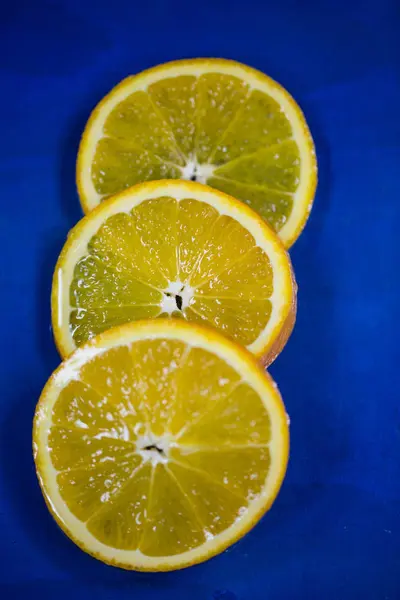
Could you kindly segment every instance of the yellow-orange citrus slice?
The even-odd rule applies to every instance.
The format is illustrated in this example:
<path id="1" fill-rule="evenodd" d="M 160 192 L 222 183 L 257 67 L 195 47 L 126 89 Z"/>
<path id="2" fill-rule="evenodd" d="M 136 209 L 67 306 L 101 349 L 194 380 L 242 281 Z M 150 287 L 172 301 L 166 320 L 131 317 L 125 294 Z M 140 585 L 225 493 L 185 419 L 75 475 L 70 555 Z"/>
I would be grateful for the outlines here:
<path id="1" fill-rule="evenodd" d="M 207 186 L 193 182 L 162 180 L 137 185 L 105 201 L 83 219 L 70 233 L 55 270 L 52 294 L 52 323 L 57 345 L 62 355 L 66 356 L 83 343 L 110 327 L 145 318 L 176 317 L 212 325 L 250 350 L 266 364 L 271 362 L 285 344 L 294 324 L 296 289 L 289 258 L 279 238 L 255 212 L 241 202 Z"/>
<path id="2" fill-rule="evenodd" d="M 65 533 L 86 552 L 107 563 L 128 569 L 149 570 L 179 569 L 205 560 L 223 550 L 246 533 L 270 507 L 278 492 L 286 469 L 288 454 L 288 426 L 284 407 L 275 384 L 246 350 L 214 330 L 175 320 L 151 320 L 110 329 L 77 350 L 53 374 L 44 389 L 36 409 L 33 434 L 34 455 L 40 484 L 49 509 Z"/>
<path id="3" fill-rule="evenodd" d="M 89 213 L 101 200 L 139 182 L 166 178 L 196 180 L 210 185 L 243 200 L 259 213 L 279 235 L 287 248 L 296 240 L 305 224 L 313 202 L 317 178 L 315 151 L 310 133 L 301 110 L 285 89 L 261 72 L 234 61 L 218 59 L 192 59 L 164 64 L 123 80 L 94 109 L 83 134 L 77 162 L 77 183 L 83 210 Z"/>

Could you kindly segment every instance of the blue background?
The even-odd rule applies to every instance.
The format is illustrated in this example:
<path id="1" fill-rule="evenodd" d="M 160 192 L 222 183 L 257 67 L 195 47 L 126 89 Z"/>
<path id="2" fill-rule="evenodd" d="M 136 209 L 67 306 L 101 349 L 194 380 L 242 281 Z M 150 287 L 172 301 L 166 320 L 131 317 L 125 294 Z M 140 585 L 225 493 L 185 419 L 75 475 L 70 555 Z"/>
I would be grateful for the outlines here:
<path id="1" fill-rule="evenodd" d="M 5 600 L 40 594 L 41 600 L 59 598 L 207 600 L 348 600 L 395 600 L 400 598 L 400 382 L 399 351 L 400 255 L 399 230 L 400 212 L 400 13 L 397 1 L 215 1 L 66 1 L 34 0 L 3 4 L 0 29 L 0 111 L 1 255 L 0 306 L 2 347 L 0 369 L 0 597 Z M 285 351 L 271 369 L 280 386 L 291 418 L 291 457 L 287 477 L 275 506 L 259 525 L 236 546 L 206 564 L 170 574 L 135 574 L 108 567 L 85 555 L 61 533 L 46 510 L 36 480 L 31 453 L 31 425 L 35 404 L 46 380 L 59 361 L 51 336 L 49 302 L 52 270 L 67 233 L 81 215 L 74 183 L 74 163 L 80 135 L 91 109 L 112 86 L 127 75 L 167 60 L 197 56 L 219 56 L 237 59 L 265 71 L 288 88 L 303 107 L 315 140 L 321 173 L 313 214 L 304 233 L 291 252 L 299 284 L 299 311 L 296 329 Z"/>

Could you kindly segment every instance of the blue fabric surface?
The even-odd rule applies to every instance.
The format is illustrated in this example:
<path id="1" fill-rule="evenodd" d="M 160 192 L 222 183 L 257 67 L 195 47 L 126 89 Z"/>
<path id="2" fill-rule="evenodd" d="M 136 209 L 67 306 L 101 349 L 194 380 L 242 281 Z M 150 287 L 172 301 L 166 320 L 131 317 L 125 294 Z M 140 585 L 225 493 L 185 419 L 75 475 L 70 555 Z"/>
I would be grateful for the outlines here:
<path id="1" fill-rule="evenodd" d="M 0 25 L 0 106 L 1 258 L 0 465 L 0 597 L 5 600 L 36 594 L 43 600 L 58 598 L 205 600 L 396 600 L 400 598 L 400 379 L 399 359 L 400 249 L 398 229 L 400 220 L 400 14 L 398 1 L 275 1 L 128 1 L 38 0 L 3 4 Z M 299 285 L 299 308 L 296 331 L 271 370 L 281 389 L 291 420 L 291 456 L 287 477 L 276 503 L 260 524 L 237 545 L 206 564 L 170 574 L 135 574 L 108 567 L 85 555 L 64 536 L 49 516 L 38 487 L 31 455 L 31 426 L 35 403 L 48 376 L 59 362 L 50 331 L 49 297 L 53 267 L 67 233 L 81 215 L 74 183 L 74 163 L 80 135 L 92 107 L 122 77 L 167 60 L 197 56 L 231 57 L 263 70 L 287 87 L 303 107 L 315 140 L 320 170 L 320 181 L 312 215 L 305 231 L 291 252 Z"/>

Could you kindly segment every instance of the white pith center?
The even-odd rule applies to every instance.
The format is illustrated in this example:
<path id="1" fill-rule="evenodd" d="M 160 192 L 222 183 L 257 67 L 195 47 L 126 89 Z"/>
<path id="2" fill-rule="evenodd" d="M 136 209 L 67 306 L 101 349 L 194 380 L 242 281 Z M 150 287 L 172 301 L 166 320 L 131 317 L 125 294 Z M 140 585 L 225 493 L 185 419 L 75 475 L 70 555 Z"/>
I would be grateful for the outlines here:
<path id="1" fill-rule="evenodd" d="M 187 163 L 182 169 L 182 179 L 196 181 L 203 184 L 206 184 L 208 179 L 212 176 L 216 165 L 210 164 L 198 164 L 196 160 L 190 159 Z"/>
<path id="2" fill-rule="evenodd" d="M 151 462 L 152 466 L 155 466 L 160 463 L 164 464 L 168 462 L 169 449 L 171 444 L 171 439 L 167 436 L 155 436 L 150 432 L 138 437 L 136 443 L 137 452 L 140 454 L 144 462 Z"/>
<path id="3" fill-rule="evenodd" d="M 163 313 L 171 314 L 178 311 L 183 311 L 190 305 L 195 289 L 178 281 L 174 282 L 170 282 L 167 288 L 163 292 L 163 296 L 160 307 Z"/>

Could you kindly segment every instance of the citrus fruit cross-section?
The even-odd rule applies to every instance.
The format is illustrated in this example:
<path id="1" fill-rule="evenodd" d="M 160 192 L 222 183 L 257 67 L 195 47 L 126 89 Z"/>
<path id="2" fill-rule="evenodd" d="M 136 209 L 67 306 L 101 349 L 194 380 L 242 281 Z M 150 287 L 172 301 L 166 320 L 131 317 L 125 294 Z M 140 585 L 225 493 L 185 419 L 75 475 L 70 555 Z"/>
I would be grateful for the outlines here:
<path id="1" fill-rule="evenodd" d="M 162 317 L 179 318 L 210 325 L 247 347 L 266 364 L 271 362 L 283 347 L 293 327 L 296 307 L 296 288 L 288 255 L 278 237 L 256 213 L 239 201 L 207 186 L 192 182 L 164 180 L 137 185 L 105 201 L 79 222 L 69 235 L 55 269 L 52 294 L 52 324 L 57 345 L 62 355 L 66 356 L 83 343 L 110 327 L 141 319 Z"/>
<path id="2" fill-rule="evenodd" d="M 245 534 L 269 508 L 276 497 L 286 470 L 288 454 L 288 430 L 286 413 L 275 384 L 250 353 L 214 330 L 175 320 L 152 320 L 126 325 L 109 330 L 77 350 L 53 374 L 44 389 L 36 409 L 33 433 L 33 449 L 39 481 L 49 509 L 65 533 L 86 552 L 107 563 L 128 569 L 149 570 L 172 570 L 203 561 L 220 552 Z"/>
<path id="3" fill-rule="evenodd" d="M 296 240 L 305 224 L 313 202 L 317 178 L 315 152 L 311 136 L 302 112 L 293 99 L 281 86 L 261 72 L 234 61 L 218 59 L 195 59 L 167 63 L 126 79 L 113 89 L 94 110 L 83 133 L 77 161 L 77 183 L 83 210 L 89 213 L 101 200 L 139 182 L 168 178 L 193 180 L 208 184 L 245 202 L 260 214 L 279 235 L 287 248 Z"/>

